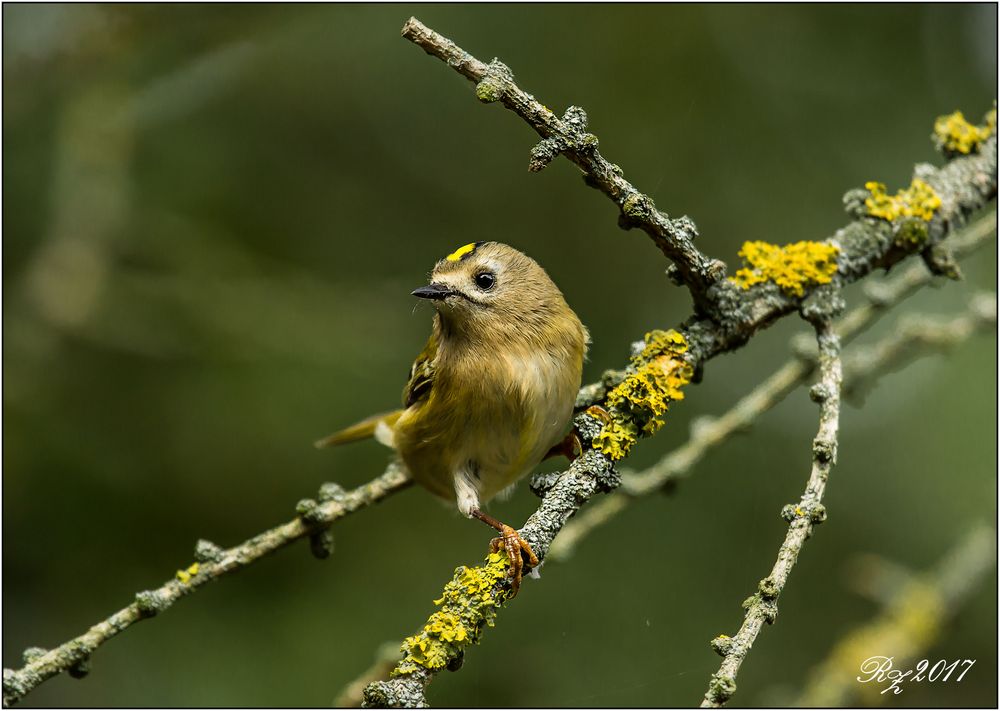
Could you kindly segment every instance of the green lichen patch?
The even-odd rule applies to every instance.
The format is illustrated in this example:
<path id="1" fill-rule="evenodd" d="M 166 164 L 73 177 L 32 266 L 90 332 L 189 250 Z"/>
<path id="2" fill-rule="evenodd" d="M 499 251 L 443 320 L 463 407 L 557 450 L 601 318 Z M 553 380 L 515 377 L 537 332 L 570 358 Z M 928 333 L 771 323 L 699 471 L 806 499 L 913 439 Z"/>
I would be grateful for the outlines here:
<path id="1" fill-rule="evenodd" d="M 930 185 L 920 178 L 914 178 L 908 188 L 899 190 L 893 197 L 887 194 L 885 185 L 879 182 L 871 181 L 865 183 L 865 188 L 870 194 L 865 203 L 869 215 L 892 222 L 905 218 L 911 217 L 926 221 L 930 221 L 941 204 L 941 199 Z"/>
<path id="2" fill-rule="evenodd" d="M 725 703 L 735 692 L 737 687 L 733 677 L 719 673 L 714 673 L 711 678 L 708 693 L 705 697 L 718 704 Z"/>
<path id="3" fill-rule="evenodd" d="M 500 100 L 502 96 L 502 87 L 494 78 L 487 76 L 476 85 L 475 91 L 477 99 L 484 103 L 492 103 Z"/>
<path id="4" fill-rule="evenodd" d="M 899 247 L 910 253 L 920 252 L 927 244 L 929 239 L 929 233 L 927 222 L 918 218 L 908 217 L 900 220 L 898 224 L 894 237 L 894 244 Z"/>
<path id="5" fill-rule="evenodd" d="M 711 640 L 710 644 L 713 650 L 719 655 L 724 657 L 731 651 L 733 644 L 732 638 L 728 635 L 724 634 L 720 634 L 719 636 Z"/>
<path id="6" fill-rule="evenodd" d="M 201 563 L 207 563 L 216 562 L 222 558 L 224 553 L 223 549 L 212 542 L 205 539 L 199 539 L 196 544 L 194 554 L 195 559 Z"/>
<path id="7" fill-rule="evenodd" d="M 997 111 L 995 107 L 984 116 L 984 125 L 974 125 L 964 118 L 963 112 L 959 111 L 937 118 L 934 125 L 933 138 L 938 148 L 947 155 L 968 154 L 978 150 L 987 139 L 996 131 Z"/>
<path id="8" fill-rule="evenodd" d="M 806 286 L 830 283 L 837 270 L 837 256 L 840 250 L 837 245 L 822 242 L 802 241 L 784 246 L 780 246 L 760 241 L 747 241 L 738 253 L 747 265 L 739 270 L 729 280 L 745 289 L 760 283 L 773 282 L 789 295 L 804 296 Z"/>
<path id="9" fill-rule="evenodd" d="M 504 95 L 505 87 L 513 81 L 513 74 L 509 68 L 495 58 L 490 64 L 484 77 L 476 84 L 475 93 L 478 100 L 484 103 L 493 103 L 502 99 Z"/>
<path id="10" fill-rule="evenodd" d="M 500 584 L 506 579 L 510 562 L 504 551 L 487 555 L 486 565 L 475 567 L 458 567 L 453 578 L 445 587 L 442 597 L 434 601 L 441 608 L 433 613 L 420 631 L 404 640 L 401 649 L 404 655 L 392 676 L 411 674 L 423 669 L 439 671 L 458 661 L 466 647 L 478 641 L 484 627 L 493 626 L 497 610 L 508 597 L 508 593 Z"/>
<path id="11" fill-rule="evenodd" d="M 613 460 L 623 459 L 639 437 L 653 434 L 665 423 L 661 417 L 668 409 L 670 402 L 683 399 L 684 395 L 681 388 L 690 382 L 694 371 L 684 357 L 689 345 L 683 335 L 674 330 L 664 331 L 657 330 L 646 334 L 644 348 L 632 360 L 634 371 L 607 394 L 606 403 L 610 410 L 611 420 L 593 440 L 593 446 Z"/>
<path id="12" fill-rule="evenodd" d="M 169 603 L 159 591 L 151 590 L 136 592 L 135 601 L 139 614 L 144 617 L 150 617 L 155 615 L 169 607 Z"/>

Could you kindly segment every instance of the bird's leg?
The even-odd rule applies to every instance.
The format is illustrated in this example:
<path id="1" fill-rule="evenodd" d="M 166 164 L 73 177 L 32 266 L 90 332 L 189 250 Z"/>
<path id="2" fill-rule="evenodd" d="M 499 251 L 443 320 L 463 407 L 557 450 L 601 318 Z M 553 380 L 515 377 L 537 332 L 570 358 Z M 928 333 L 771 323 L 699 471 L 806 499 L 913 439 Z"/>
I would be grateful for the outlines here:
<path id="1" fill-rule="evenodd" d="M 574 428 L 566 437 L 551 448 L 542 459 L 544 460 L 558 456 L 565 456 L 569 461 L 573 461 L 582 454 L 582 445 L 580 437 Z M 611 416 L 605 409 L 596 405 L 587 408 L 586 413 L 594 418 L 599 420 L 606 425 L 611 422 Z"/>
<path id="2" fill-rule="evenodd" d="M 529 569 L 539 565 L 539 560 L 527 542 L 513 528 L 502 523 L 477 508 L 473 508 L 470 512 L 470 516 L 479 519 L 499 532 L 500 536 L 490 541 L 490 550 L 492 554 L 503 548 L 507 553 L 511 566 L 511 598 L 517 595 L 522 578 L 525 559 L 522 554 L 526 556 Z"/>

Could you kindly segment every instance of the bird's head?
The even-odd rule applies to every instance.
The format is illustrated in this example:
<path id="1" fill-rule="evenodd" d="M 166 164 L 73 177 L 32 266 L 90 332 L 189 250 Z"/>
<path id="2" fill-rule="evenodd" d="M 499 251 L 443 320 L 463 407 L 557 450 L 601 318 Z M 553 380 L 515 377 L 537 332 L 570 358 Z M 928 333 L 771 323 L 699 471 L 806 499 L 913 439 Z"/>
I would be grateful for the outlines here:
<path id="1" fill-rule="evenodd" d="M 526 329 L 545 329 L 558 325 L 567 317 L 578 323 L 577 319 L 566 303 L 562 294 L 546 273 L 534 260 L 508 245 L 496 242 L 476 242 L 459 248 L 436 264 L 429 285 L 413 290 L 412 295 L 431 301 L 437 310 L 446 329 L 476 339 L 488 339 L 501 334 L 512 336 Z"/>

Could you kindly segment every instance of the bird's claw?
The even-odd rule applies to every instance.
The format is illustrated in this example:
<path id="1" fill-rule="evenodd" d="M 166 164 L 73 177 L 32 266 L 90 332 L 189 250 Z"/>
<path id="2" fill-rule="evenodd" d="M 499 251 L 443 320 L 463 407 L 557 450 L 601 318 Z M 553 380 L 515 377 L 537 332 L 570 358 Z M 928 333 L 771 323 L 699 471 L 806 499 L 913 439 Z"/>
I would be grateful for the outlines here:
<path id="1" fill-rule="evenodd" d="M 500 530 L 501 535 L 490 541 L 490 553 L 497 553 L 501 548 L 505 550 L 510 561 L 511 569 L 511 599 L 517 595 L 523 575 L 525 559 L 526 555 L 529 569 L 539 565 L 539 560 L 528 543 L 511 526 L 503 525 Z"/>
<path id="2" fill-rule="evenodd" d="M 599 405 L 592 405 L 585 410 L 584 412 L 594 418 L 602 422 L 602 424 L 606 426 L 612 423 L 612 418 L 609 412 Z"/>

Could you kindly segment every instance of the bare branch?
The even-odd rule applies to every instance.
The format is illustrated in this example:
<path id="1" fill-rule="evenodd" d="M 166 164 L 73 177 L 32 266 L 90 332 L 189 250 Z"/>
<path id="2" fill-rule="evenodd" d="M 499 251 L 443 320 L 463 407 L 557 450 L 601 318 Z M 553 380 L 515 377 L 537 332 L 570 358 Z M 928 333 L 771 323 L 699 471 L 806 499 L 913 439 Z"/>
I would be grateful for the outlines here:
<path id="1" fill-rule="evenodd" d="M 872 387 L 880 376 L 905 365 L 914 355 L 925 352 L 939 352 L 946 351 L 965 341 L 978 328 L 996 325 L 996 293 L 976 294 L 969 307 L 970 313 L 955 319 L 943 319 L 914 314 L 903 317 L 892 335 L 869 347 L 855 349 L 845 364 L 851 386 L 845 389 L 845 397 L 854 397 L 861 391 Z"/>
<path id="2" fill-rule="evenodd" d="M 815 325 L 819 352 L 820 381 L 810 389 L 810 396 L 820 404 L 820 426 L 812 446 L 813 462 L 806 489 L 798 504 L 786 506 L 783 515 L 789 522 L 789 528 L 770 575 L 760 581 L 757 592 L 743 603 L 746 612 L 743 624 L 735 637 L 721 636 L 713 640 L 713 646 L 724 658 L 719 670 L 713 675 L 701 707 L 722 708 L 736 690 L 736 678 L 740 667 L 765 623 L 772 624 L 777 616 L 777 602 L 806 539 L 811 535 L 814 525 L 825 520 L 826 512 L 822 502 L 829 474 L 836 460 L 838 436 L 842 373 L 839 338 L 828 321 L 817 321 Z"/>
<path id="3" fill-rule="evenodd" d="M 725 265 L 702 254 L 692 243 L 698 232 L 690 218 L 671 219 L 655 207 L 652 199 L 638 190 L 624 178 L 621 169 L 608 161 L 598 152 L 598 137 L 586 132 L 587 115 L 582 108 L 570 107 L 561 118 L 515 84 L 511 70 L 495 58 L 488 66 L 413 17 L 402 28 L 402 36 L 443 61 L 459 73 L 477 84 L 476 97 L 485 103 L 500 102 L 527 122 L 544 140 L 532 150 L 531 171 L 539 171 L 561 153 L 583 170 L 589 184 L 605 193 L 620 208 L 623 227 L 641 227 L 666 256 L 673 260 L 681 280 L 689 286 L 696 303 L 702 302 L 710 285 L 725 275 Z"/>
<path id="4" fill-rule="evenodd" d="M 25 655 L 25 665 L 19 670 L 3 669 L 3 705 L 8 706 L 16 702 L 46 680 L 64 671 L 80 677 L 84 674 L 90 656 L 99 646 L 137 622 L 163 612 L 179 600 L 212 581 L 250 565 L 268 554 L 285 547 L 303 538 L 312 537 L 314 554 L 325 558 L 323 534 L 333 522 L 351 513 L 376 503 L 389 495 L 410 485 L 411 481 L 399 465 L 392 464 L 380 477 L 347 492 L 335 485 L 329 484 L 320 489 L 320 502 L 307 500 L 299 504 L 300 516 L 282 525 L 259 534 L 236 546 L 224 550 L 207 541 L 199 541 L 195 550 L 196 562 L 156 589 L 137 593 L 134 602 L 93 626 L 85 633 L 49 651 L 32 648 Z"/>

